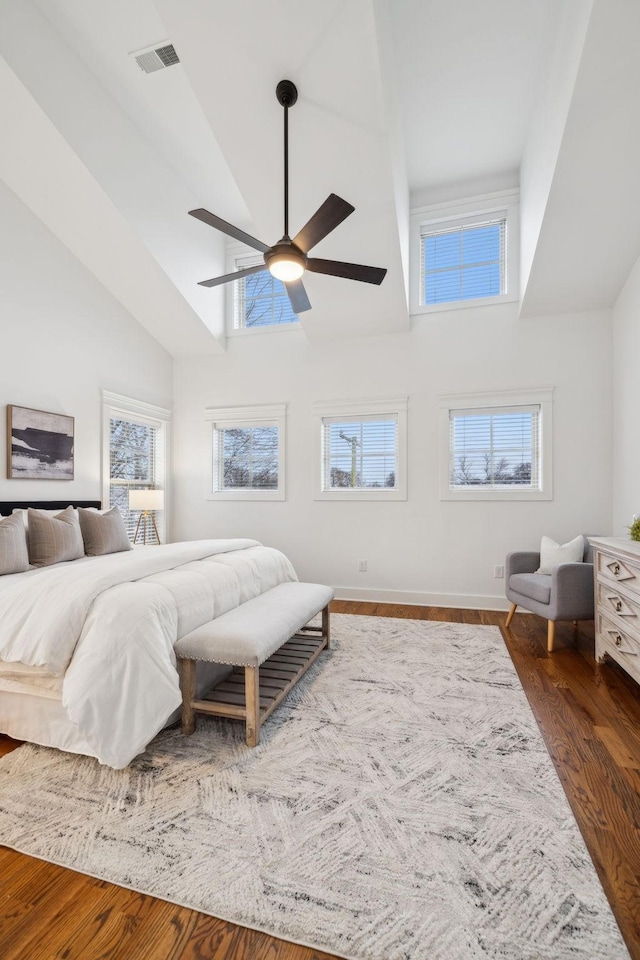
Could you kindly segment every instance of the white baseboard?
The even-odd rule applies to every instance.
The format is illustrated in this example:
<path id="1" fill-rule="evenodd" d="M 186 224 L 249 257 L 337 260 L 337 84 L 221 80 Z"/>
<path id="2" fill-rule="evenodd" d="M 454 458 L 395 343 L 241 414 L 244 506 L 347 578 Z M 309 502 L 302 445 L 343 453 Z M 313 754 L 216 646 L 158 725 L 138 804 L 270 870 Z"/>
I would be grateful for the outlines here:
<path id="1" fill-rule="evenodd" d="M 357 600 L 378 603 L 412 604 L 416 605 L 455 608 L 460 609 L 474 609 L 496 611 L 507 611 L 511 605 L 505 597 L 482 595 L 450 594 L 441 594 L 392 590 L 384 590 L 372 588 L 335 587 L 335 599 L 348 600 Z"/>

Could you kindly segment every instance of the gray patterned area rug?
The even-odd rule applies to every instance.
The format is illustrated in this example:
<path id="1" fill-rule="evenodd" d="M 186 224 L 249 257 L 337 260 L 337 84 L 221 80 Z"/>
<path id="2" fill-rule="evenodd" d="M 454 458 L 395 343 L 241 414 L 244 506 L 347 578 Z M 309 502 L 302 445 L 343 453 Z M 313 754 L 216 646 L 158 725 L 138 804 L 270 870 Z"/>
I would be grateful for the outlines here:
<path id="1" fill-rule="evenodd" d="M 0 761 L 0 840 L 17 850 L 271 934 L 357 960 L 616 960 L 629 957 L 497 627 L 345 616 L 333 617 L 334 651 L 323 656 L 263 729 L 261 746 L 252 751 L 244 745 L 241 724 L 200 718 L 196 734 L 187 740 L 176 730 L 166 731 L 125 771 L 114 771 L 94 761 L 27 744 Z"/>

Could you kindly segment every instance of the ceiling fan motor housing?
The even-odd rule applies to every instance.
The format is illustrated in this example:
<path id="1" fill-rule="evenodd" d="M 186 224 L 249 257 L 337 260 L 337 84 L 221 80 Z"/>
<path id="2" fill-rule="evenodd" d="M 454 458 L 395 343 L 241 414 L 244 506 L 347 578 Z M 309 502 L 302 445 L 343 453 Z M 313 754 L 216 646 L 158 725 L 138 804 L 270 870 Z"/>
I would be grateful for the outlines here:
<path id="1" fill-rule="evenodd" d="M 307 266 L 307 259 L 304 253 L 287 237 L 283 237 L 283 239 L 273 246 L 268 252 L 264 253 L 265 264 L 272 274 L 283 281 L 296 279 L 301 277 Z"/>

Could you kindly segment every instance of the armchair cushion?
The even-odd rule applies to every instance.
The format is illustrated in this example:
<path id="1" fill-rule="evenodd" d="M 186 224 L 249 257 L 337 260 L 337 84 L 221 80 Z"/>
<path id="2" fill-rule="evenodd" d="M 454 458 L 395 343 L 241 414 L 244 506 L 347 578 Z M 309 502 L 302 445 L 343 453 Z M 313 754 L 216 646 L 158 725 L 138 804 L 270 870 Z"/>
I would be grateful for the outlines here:
<path id="1" fill-rule="evenodd" d="M 552 576 L 532 573 L 519 573 L 511 575 L 508 584 L 509 588 L 524 597 L 532 599 L 540 603 L 546 604 L 550 603 L 552 584 Z"/>

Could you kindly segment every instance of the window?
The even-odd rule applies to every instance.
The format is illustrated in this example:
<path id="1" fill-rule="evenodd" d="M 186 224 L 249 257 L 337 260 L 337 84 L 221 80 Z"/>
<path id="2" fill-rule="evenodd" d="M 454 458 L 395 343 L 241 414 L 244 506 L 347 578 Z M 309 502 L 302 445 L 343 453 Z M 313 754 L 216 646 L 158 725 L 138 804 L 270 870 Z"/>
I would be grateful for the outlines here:
<path id="1" fill-rule="evenodd" d="M 407 403 L 406 399 L 394 400 L 320 402 L 314 405 L 314 412 L 319 433 L 318 451 L 316 465 L 315 499 L 346 499 L 391 500 L 406 499 L 406 425 Z"/>
<path id="2" fill-rule="evenodd" d="M 411 309 L 412 313 L 482 305 L 499 301 L 517 300 L 518 238 L 517 210 L 518 198 L 514 191 L 503 192 L 450 204 L 439 204 L 414 210 L 412 214 L 412 258 Z"/>
<path id="3" fill-rule="evenodd" d="M 498 296 L 505 293 L 505 253 L 506 215 L 489 221 L 437 227 L 423 226 L 421 233 L 421 300 L 425 305 Z"/>
<path id="4" fill-rule="evenodd" d="M 442 470 L 441 499 L 551 499 L 551 428 L 552 390 L 537 390 L 525 394 L 511 392 L 489 395 L 446 397 L 441 399 Z"/>
<path id="5" fill-rule="evenodd" d="M 270 272 L 266 270 L 234 282 L 234 329 L 251 329 L 298 323 L 300 318 L 293 312 L 290 301 L 283 283 L 272 276 Z M 264 263 L 263 257 L 236 257 L 234 263 L 236 270 Z"/>
<path id="6" fill-rule="evenodd" d="M 133 539 L 140 511 L 129 511 L 129 490 L 152 489 L 165 490 L 165 510 L 156 512 L 156 520 L 161 538 L 166 540 L 166 485 L 168 450 L 168 425 L 170 411 L 103 391 L 104 486 L 102 502 L 105 508 L 117 506 L 124 519 L 129 538 Z"/>
<path id="7" fill-rule="evenodd" d="M 284 478 L 284 456 L 286 404 L 275 404 L 256 407 L 210 408 L 205 411 L 205 417 L 212 425 L 211 470 L 211 483 L 208 499 L 246 499 L 257 500 L 270 499 L 281 500 L 285 499 Z"/>

